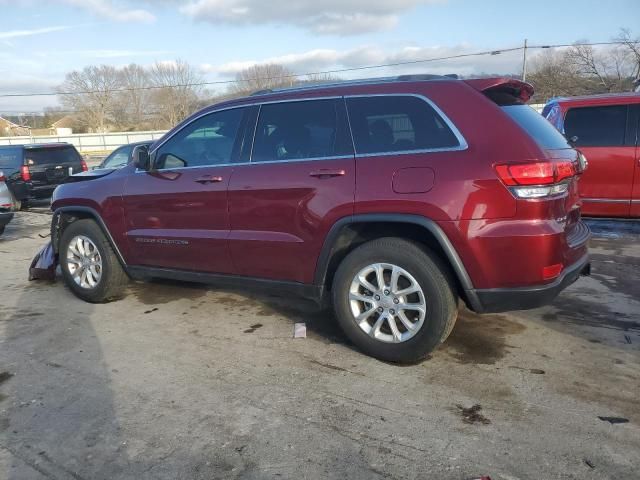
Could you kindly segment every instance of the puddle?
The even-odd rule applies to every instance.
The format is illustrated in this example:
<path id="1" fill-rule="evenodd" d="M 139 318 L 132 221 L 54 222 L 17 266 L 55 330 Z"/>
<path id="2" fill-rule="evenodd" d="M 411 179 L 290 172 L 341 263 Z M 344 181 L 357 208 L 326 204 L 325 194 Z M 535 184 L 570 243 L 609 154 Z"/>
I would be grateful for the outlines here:
<path id="1" fill-rule="evenodd" d="M 468 364 L 481 364 L 490 365 L 494 364 L 508 353 L 508 348 L 514 348 L 506 343 L 506 336 L 518 334 L 524 331 L 526 327 L 501 315 L 478 315 L 463 309 L 459 315 L 457 322 L 452 333 L 440 349 L 447 353 L 459 363 Z"/>

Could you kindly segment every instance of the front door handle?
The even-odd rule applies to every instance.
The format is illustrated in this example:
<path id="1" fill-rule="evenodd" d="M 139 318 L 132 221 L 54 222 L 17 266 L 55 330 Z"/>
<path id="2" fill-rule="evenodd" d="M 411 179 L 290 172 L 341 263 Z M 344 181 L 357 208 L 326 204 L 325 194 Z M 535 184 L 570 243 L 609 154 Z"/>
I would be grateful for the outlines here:
<path id="1" fill-rule="evenodd" d="M 346 175 L 346 171 L 343 169 L 321 169 L 310 172 L 310 176 L 322 179 Z"/>
<path id="2" fill-rule="evenodd" d="M 201 184 L 216 183 L 222 182 L 223 178 L 220 176 L 206 175 L 202 175 L 204 176 L 199 177 L 193 181 Z"/>

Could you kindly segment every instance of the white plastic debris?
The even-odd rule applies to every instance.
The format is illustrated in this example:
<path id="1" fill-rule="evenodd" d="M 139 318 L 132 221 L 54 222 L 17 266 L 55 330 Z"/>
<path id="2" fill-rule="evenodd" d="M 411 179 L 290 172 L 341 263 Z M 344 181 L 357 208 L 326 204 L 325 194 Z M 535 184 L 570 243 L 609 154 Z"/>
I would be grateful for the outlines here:
<path id="1" fill-rule="evenodd" d="M 294 326 L 294 338 L 306 338 L 306 324 L 304 323 L 295 323 Z"/>

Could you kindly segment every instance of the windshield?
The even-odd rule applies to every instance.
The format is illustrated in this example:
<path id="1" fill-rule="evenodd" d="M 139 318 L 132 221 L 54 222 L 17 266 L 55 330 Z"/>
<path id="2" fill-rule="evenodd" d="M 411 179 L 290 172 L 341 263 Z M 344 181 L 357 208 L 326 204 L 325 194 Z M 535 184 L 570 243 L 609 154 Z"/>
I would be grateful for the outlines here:
<path id="1" fill-rule="evenodd" d="M 528 105 L 510 105 L 500 107 L 514 120 L 537 142 L 540 147 L 547 149 L 562 149 L 571 148 L 564 136 L 558 132 L 559 131 L 541 115 Z"/>
<path id="2" fill-rule="evenodd" d="M 27 149 L 25 151 L 25 156 L 28 165 L 47 165 L 67 163 L 80 161 L 79 155 L 73 147 L 45 147 L 47 148 Z"/>
<path id="3" fill-rule="evenodd" d="M 0 148 L 0 169 L 5 168 L 19 168 L 22 164 L 22 147 L 16 147 L 14 148 Z"/>
<path id="4" fill-rule="evenodd" d="M 129 145 L 118 149 L 113 152 L 104 160 L 100 166 L 102 168 L 115 168 L 123 166 L 128 164 L 133 146 Z"/>

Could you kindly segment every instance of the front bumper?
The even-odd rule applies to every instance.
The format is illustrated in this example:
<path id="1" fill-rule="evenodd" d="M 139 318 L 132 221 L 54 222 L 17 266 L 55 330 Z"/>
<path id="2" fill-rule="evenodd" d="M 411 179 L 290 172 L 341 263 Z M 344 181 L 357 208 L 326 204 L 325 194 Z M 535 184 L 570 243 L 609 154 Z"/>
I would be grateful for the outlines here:
<path id="1" fill-rule="evenodd" d="M 551 283 L 537 286 L 512 288 L 480 289 L 476 289 L 471 292 L 477 300 L 474 310 L 478 313 L 497 313 L 516 310 L 523 310 L 536 308 L 548 304 L 553 301 L 560 292 L 573 283 L 582 275 L 590 275 L 590 269 L 589 256 L 586 254 L 563 271 L 559 277 Z"/>
<path id="2" fill-rule="evenodd" d="M 0 228 L 4 228 L 13 218 L 14 214 L 9 212 L 0 212 Z"/>

